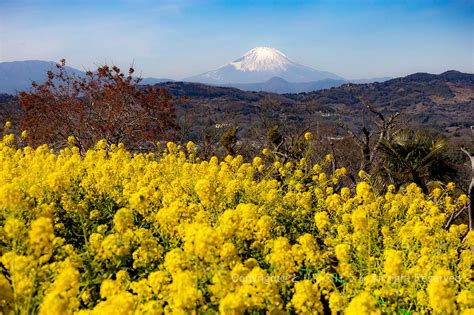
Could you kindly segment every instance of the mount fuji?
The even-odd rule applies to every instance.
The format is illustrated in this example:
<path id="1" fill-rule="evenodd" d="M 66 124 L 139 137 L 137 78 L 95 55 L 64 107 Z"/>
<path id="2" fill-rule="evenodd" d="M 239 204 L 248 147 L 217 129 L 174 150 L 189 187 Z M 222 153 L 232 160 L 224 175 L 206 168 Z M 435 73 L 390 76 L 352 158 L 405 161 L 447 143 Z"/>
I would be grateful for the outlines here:
<path id="1" fill-rule="evenodd" d="M 274 48 L 266 47 L 256 47 L 246 53 L 241 57 L 214 70 L 198 75 L 183 79 L 186 81 L 218 85 L 227 84 L 242 84 L 263 82 L 275 77 L 281 78 L 289 82 L 306 82 L 323 80 L 327 79 L 338 80 L 345 80 L 336 74 L 324 71 L 319 71 L 314 69 L 297 63 L 288 58 L 286 55 Z"/>

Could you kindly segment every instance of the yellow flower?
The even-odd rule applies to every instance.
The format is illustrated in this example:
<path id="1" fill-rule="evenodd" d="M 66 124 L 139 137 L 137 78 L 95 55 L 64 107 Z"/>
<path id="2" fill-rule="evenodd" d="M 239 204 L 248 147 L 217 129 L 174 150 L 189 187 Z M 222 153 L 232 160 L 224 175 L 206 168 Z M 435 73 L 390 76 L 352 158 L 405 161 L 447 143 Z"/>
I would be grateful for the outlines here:
<path id="1" fill-rule="evenodd" d="M 346 201 L 350 197 L 350 193 L 351 193 L 349 188 L 345 187 L 344 186 L 341 190 L 341 198 Z"/>
<path id="2" fill-rule="evenodd" d="M 454 183 L 453 182 L 449 182 L 446 186 L 447 191 L 453 191 L 456 187 Z"/>
<path id="3" fill-rule="evenodd" d="M 101 139 L 101 140 L 97 142 L 96 147 L 96 149 L 101 150 L 102 150 L 106 149 L 107 145 L 107 140 L 103 139 Z"/>
<path id="4" fill-rule="evenodd" d="M 308 280 L 303 280 L 295 283 L 295 292 L 291 301 L 291 304 L 298 314 L 316 314 L 314 313 L 323 314 L 323 306 L 320 300 L 320 294 L 317 285 Z"/>
<path id="5" fill-rule="evenodd" d="M 474 245 L 474 231 L 469 231 L 466 236 L 465 238 L 466 240 L 466 244 L 471 247 L 473 247 Z"/>
<path id="6" fill-rule="evenodd" d="M 54 235 L 52 220 L 49 218 L 41 217 L 32 222 L 30 230 L 28 233 L 29 239 L 30 248 L 33 254 L 37 257 L 43 256 L 45 260 L 49 259 L 50 255 L 52 254 Z"/>
<path id="7" fill-rule="evenodd" d="M 346 309 L 344 313 L 348 315 L 374 315 L 381 314 L 380 310 L 377 309 L 377 304 L 375 298 L 365 291 L 363 291 L 353 298 Z"/>
<path id="8" fill-rule="evenodd" d="M 97 304 L 93 310 L 92 314 L 103 315 L 113 315 L 117 313 L 119 309 L 120 314 L 129 315 L 134 314 L 137 306 L 137 297 L 128 292 L 121 292 L 117 294 L 112 296 L 103 301 Z"/>
<path id="9" fill-rule="evenodd" d="M 75 137 L 71 135 L 69 137 L 68 135 L 67 141 L 69 145 L 74 145 L 76 141 Z"/>
<path id="10" fill-rule="evenodd" d="M 22 236 L 24 227 L 24 223 L 20 220 L 15 218 L 8 218 L 4 224 L 3 230 L 6 236 L 11 239 L 14 240 L 14 239 L 18 239 Z"/>
<path id="11" fill-rule="evenodd" d="M 28 135 L 27 131 L 25 130 L 22 131 L 20 137 L 21 135 L 21 139 L 26 139 Z"/>
<path id="12" fill-rule="evenodd" d="M 460 292 L 456 299 L 456 302 L 460 305 L 461 309 L 466 310 L 464 309 L 474 308 L 474 294 L 472 291 L 468 290 L 464 290 Z"/>
<path id="13" fill-rule="evenodd" d="M 122 289 L 121 284 L 116 281 L 110 279 L 106 279 L 102 281 L 100 288 L 100 294 L 102 298 L 105 298 L 110 297 L 119 293 Z"/>
<path id="14" fill-rule="evenodd" d="M 216 200 L 217 197 L 215 193 L 215 188 L 213 184 L 210 180 L 206 179 L 201 179 L 199 180 L 198 180 L 194 188 L 201 201 L 202 204 L 209 207 L 213 205 L 213 204 Z"/>
<path id="15" fill-rule="evenodd" d="M 272 242 L 271 247 L 272 248 L 271 253 L 267 257 L 267 261 L 275 268 L 275 273 L 280 275 L 289 274 L 293 274 L 298 268 L 292 254 L 291 250 L 291 246 L 288 239 L 283 237 L 279 237 Z"/>
<path id="16" fill-rule="evenodd" d="M 319 212 L 315 214 L 315 221 L 316 225 L 321 233 L 324 233 L 329 226 L 330 225 L 330 221 L 327 212 Z"/>
<path id="17" fill-rule="evenodd" d="M 114 218 L 113 220 L 115 229 L 119 232 L 123 232 L 127 229 L 133 226 L 133 224 L 134 216 L 132 211 L 128 209 L 124 208 L 122 208 L 115 213 Z"/>
<path id="18" fill-rule="evenodd" d="M 352 219 L 352 224 L 353 226 L 356 231 L 365 231 L 368 227 L 368 214 L 364 206 L 359 206 L 352 214 L 351 221 Z"/>
<path id="19" fill-rule="evenodd" d="M 439 188 L 434 188 L 436 189 L 433 189 L 431 193 L 435 198 L 439 198 L 441 196 L 442 192 L 443 191 Z"/>
<path id="20" fill-rule="evenodd" d="M 79 271 L 72 265 L 70 261 L 66 261 L 64 264 L 63 270 L 59 273 L 52 285 L 47 291 L 39 312 L 40 315 L 47 314 L 57 315 L 70 314 L 79 307 L 79 301 L 77 297 L 79 286 Z"/>
<path id="21" fill-rule="evenodd" d="M 185 232 L 183 249 L 186 254 L 206 261 L 211 262 L 218 258 L 221 247 L 223 241 L 220 236 L 215 229 L 205 225 L 196 223 L 188 225 Z"/>
<path id="22" fill-rule="evenodd" d="M 91 220 L 95 220 L 99 218 L 100 216 L 100 211 L 98 210 L 92 210 L 89 215 L 89 217 Z"/>
<path id="23" fill-rule="evenodd" d="M 347 244 L 343 244 L 345 243 L 341 244 L 340 244 L 335 247 L 335 252 L 337 259 L 343 262 L 348 262 L 350 258 L 350 246 Z"/>
<path id="24" fill-rule="evenodd" d="M 188 152 L 191 152 L 195 151 L 196 147 L 196 145 L 191 141 L 190 141 L 186 144 L 186 148 Z"/>
<path id="25" fill-rule="evenodd" d="M 246 305 L 247 303 L 245 297 L 244 297 L 240 294 L 233 292 L 229 293 L 220 301 L 219 306 L 219 313 L 225 315 L 230 315 L 245 314 L 246 309 Z"/>
<path id="26" fill-rule="evenodd" d="M 8 314 L 13 311 L 14 301 L 14 296 L 12 288 L 9 282 L 2 273 L 1 275 L 0 273 L 0 311 L 4 314 Z"/>
<path id="27" fill-rule="evenodd" d="M 91 296 L 90 291 L 84 291 L 80 296 L 81 300 L 86 304 L 89 304 L 91 300 Z"/>
<path id="28" fill-rule="evenodd" d="M 372 196 L 372 193 L 370 185 L 366 182 L 361 182 L 357 184 L 356 189 L 356 195 L 367 200 Z"/>
<path id="29" fill-rule="evenodd" d="M 148 283 L 152 290 L 154 294 L 158 294 L 163 293 L 161 292 L 165 290 L 165 288 L 169 281 L 167 274 L 163 271 L 154 271 L 149 274 L 148 279 Z"/>
<path id="30" fill-rule="evenodd" d="M 385 258 L 384 267 L 384 271 L 386 275 L 391 276 L 397 276 L 402 274 L 402 266 L 403 268 L 402 257 L 400 251 L 395 250 L 391 249 L 387 249 L 384 253 Z"/>
<path id="31" fill-rule="evenodd" d="M 170 286 L 170 298 L 169 302 L 172 309 L 177 312 L 183 312 L 194 310 L 202 301 L 203 297 L 202 292 L 198 289 L 197 280 L 195 276 L 192 272 L 188 271 L 182 271 L 173 275 L 173 280 Z"/>
<path id="32" fill-rule="evenodd" d="M 468 232 L 467 225 L 457 221 L 447 230 L 445 225 L 451 215 L 465 207 L 467 196 L 454 197 L 447 189 L 434 190 L 428 195 L 412 183 L 397 191 L 394 186 L 389 186 L 386 193 L 381 194 L 367 181 L 337 190 L 339 179 L 347 172 L 343 167 L 330 174 L 323 171 L 332 162 L 323 156 L 319 164 L 313 164 L 313 156 L 296 160 L 233 156 L 203 160 L 197 157 L 191 143 L 185 148 L 173 143 L 168 143 L 168 150 L 144 153 L 126 151 L 123 144 L 113 145 L 101 140 L 94 149 L 82 152 L 71 144 L 54 151 L 47 146 L 16 148 L 15 135 L 5 135 L 0 141 L 0 260 L 3 267 L 0 277 L 0 312 L 25 314 L 36 313 L 79 314 L 145 314 L 168 313 L 183 314 L 218 313 L 229 314 L 294 312 L 311 314 L 323 312 L 357 314 L 392 313 L 408 309 L 413 313 L 468 314 L 472 308 L 472 293 L 474 232 Z M 323 299 L 329 303 L 322 308 Z"/>
<path id="33" fill-rule="evenodd" d="M 344 298 L 341 294 L 336 291 L 330 294 L 329 302 L 329 306 L 332 314 L 338 314 L 338 312 L 341 312 L 344 308 L 345 303 Z"/>
<path id="34" fill-rule="evenodd" d="M 304 134 L 304 138 L 308 141 L 312 140 L 313 136 L 311 132 L 307 132 Z"/>
<path id="35" fill-rule="evenodd" d="M 458 203 L 461 205 L 467 205 L 467 204 L 469 200 L 469 199 L 466 194 L 461 194 L 458 199 Z"/>
<path id="36" fill-rule="evenodd" d="M 14 134 L 7 134 L 3 137 L 2 142 L 7 146 L 13 146 L 13 145 L 15 138 Z"/>
<path id="37" fill-rule="evenodd" d="M 455 314 L 456 312 L 455 297 L 453 287 L 454 278 L 452 274 L 449 270 L 441 268 L 437 270 L 432 277 L 428 285 L 427 290 L 431 307 L 432 307 L 434 313 L 439 314 Z"/>
<path id="38" fill-rule="evenodd" d="M 258 157 L 254 157 L 253 162 L 252 161 L 253 166 L 257 168 L 262 165 L 263 162 L 261 158 L 257 156 Z"/>

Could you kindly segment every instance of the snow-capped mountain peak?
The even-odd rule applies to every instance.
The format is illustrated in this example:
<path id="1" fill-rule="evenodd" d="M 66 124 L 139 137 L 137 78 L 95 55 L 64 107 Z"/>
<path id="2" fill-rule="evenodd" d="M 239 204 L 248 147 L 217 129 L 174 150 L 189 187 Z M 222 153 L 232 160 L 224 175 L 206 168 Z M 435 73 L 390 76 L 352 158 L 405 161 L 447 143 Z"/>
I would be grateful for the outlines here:
<path id="1" fill-rule="evenodd" d="M 289 59 L 285 54 L 274 48 L 266 47 L 256 47 L 247 52 L 241 57 L 214 70 L 195 76 L 184 79 L 186 81 L 213 84 L 255 83 L 266 81 L 273 77 L 279 77 L 290 82 L 305 82 L 316 81 L 326 79 L 334 79 L 338 80 L 343 79 L 335 74 L 323 71 L 319 71 L 297 63 Z"/>
<path id="2" fill-rule="evenodd" d="M 256 47 L 246 53 L 240 58 L 230 63 L 236 69 L 242 71 L 285 71 L 288 65 L 294 63 L 288 59 L 286 55 L 274 48 L 266 47 Z"/>

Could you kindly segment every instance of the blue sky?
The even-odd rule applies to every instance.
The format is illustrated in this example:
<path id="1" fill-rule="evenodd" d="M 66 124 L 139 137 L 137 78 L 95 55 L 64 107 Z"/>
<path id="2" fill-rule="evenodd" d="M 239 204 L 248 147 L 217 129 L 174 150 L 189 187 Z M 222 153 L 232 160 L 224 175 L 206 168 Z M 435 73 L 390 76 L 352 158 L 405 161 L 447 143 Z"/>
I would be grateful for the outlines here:
<path id="1" fill-rule="evenodd" d="M 416 72 L 441 73 L 449 68 L 474 73 L 474 0 L 444 1 L 346 1 L 338 0 L 316 1 L 271 1 L 149 0 L 83 1 L 25 0 L 0 0 L 0 61 L 36 59 L 56 61 L 64 57 L 70 66 L 82 69 L 105 63 L 126 67 L 133 63 L 141 75 L 177 79 L 214 69 L 237 58 L 255 46 L 270 46 L 280 50 L 293 60 L 316 69 L 329 71 L 350 79 L 384 76 L 394 77 Z"/>

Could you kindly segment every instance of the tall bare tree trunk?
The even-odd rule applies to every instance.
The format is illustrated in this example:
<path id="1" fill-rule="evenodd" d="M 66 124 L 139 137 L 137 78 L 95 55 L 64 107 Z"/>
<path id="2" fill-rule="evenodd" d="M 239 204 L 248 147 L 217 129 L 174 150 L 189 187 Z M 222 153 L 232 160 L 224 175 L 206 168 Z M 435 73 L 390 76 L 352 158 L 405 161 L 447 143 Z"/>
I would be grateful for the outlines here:
<path id="1" fill-rule="evenodd" d="M 468 208 L 469 214 L 469 229 L 471 232 L 474 228 L 474 175 L 474 151 L 469 152 L 469 151 L 463 148 L 461 150 L 466 154 L 469 156 L 471 163 L 471 182 L 469 186 L 468 194 L 469 198 L 469 210 Z M 473 139 L 473 144 L 474 142 L 474 126 L 471 126 L 471 130 Z"/>
<path id="2" fill-rule="evenodd" d="M 471 154 L 467 151 L 463 149 L 464 152 L 469 155 L 471 162 L 471 181 L 468 192 L 469 200 L 469 207 L 468 211 L 469 217 L 469 229 L 471 232 L 474 228 L 474 221 L 473 223 L 474 217 L 474 154 Z"/>
<path id="3" fill-rule="evenodd" d="M 469 198 L 468 212 L 469 224 L 469 231 L 473 231 L 474 227 L 474 151 L 469 152 L 469 151 L 463 148 L 461 150 L 466 154 L 469 156 L 471 164 L 471 182 L 469 186 L 468 194 Z M 474 140 L 474 126 L 471 126 L 472 135 L 473 137 L 473 142 Z M 472 246 L 470 250 L 474 252 L 474 246 Z"/>

